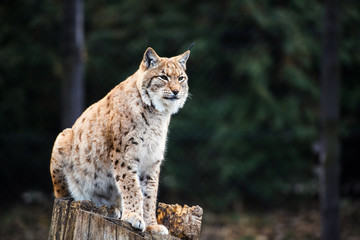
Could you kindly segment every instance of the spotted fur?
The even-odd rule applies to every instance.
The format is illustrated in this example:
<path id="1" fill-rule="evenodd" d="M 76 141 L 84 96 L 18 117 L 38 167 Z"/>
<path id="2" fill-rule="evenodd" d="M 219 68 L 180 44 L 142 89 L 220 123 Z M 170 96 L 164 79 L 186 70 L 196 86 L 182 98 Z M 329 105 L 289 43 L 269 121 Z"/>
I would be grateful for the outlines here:
<path id="1" fill-rule="evenodd" d="M 164 155 L 168 127 L 171 115 L 183 107 L 188 95 L 188 87 L 186 71 L 186 62 L 190 54 L 190 50 L 176 57 L 168 58 L 159 57 L 152 48 L 148 48 L 138 69 L 135 73 L 113 89 L 102 99 L 88 108 L 77 120 L 71 128 L 66 129 L 58 135 L 53 148 L 50 167 L 55 197 L 71 196 L 76 200 L 90 200 L 99 206 L 103 205 L 114 206 L 119 210 L 117 215 L 137 229 L 167 234 L 168 230 L 162 225 L 157 224 L 155 213 L 160 168 Z"/>

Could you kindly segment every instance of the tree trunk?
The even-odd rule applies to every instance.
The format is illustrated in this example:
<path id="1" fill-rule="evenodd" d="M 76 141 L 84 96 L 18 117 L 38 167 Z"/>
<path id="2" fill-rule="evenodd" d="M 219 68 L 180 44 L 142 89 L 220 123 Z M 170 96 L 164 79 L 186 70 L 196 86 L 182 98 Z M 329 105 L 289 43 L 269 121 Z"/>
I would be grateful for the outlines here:
<path id="1" fill-rule="evenodd" d="M 338 17 L 339 9 L 339 5 L 337 0 L 326 0 L 325 5 L 324 34 L 324 45 L 322 62 L 321 81 L 321 145 L 319 158 L 320 162 L 320 200 L 322 220 L 321 227 L 322 240 L 336 240 L 340 239 L 339 209 L 339 173 L 340 175 L 339 156 L 338 123 L 339 117 L 339 64 L 338 47 L 339 25 Z"/>
<path id="2" fill-rule="evenodd" d="M 105 206 L 98 208 L 90 201 L 74 201 L 70 198 L 63 198 L 61 199 L 55 199 L 54 204 L 48 240 L 60 240 L 111 239 L 156 240 L 180 240 L 180 238 L 184 240 L 195 240 L 200 239 L 200 230 L 201 226 L 202 210 L 199 206 L 191 207 L 186 206 L 182 207 L 178 205 L 170 205 L 159 203 L 158 213 L 162 216 L 158 216 L 158 220 L 168 228 L 171 235 L 167 235 L 151 234 L 147 232 L 142 232 L 131 227 L 129 223 L 111 217 L 114 215 L 114 208 L 108 208 Z"/>
<path id="3" fill-rule="evenodd" d="M 62 105 L 62 118 L 61 122 L 62 128 L 71 127 L 77 118 L 79 117 L 83 110 L 84 100 L 84 66 L 83 62 L 84 40 L 84 5 L 83 0 L 64 0 L 63 15 L 61 38 L 62 68 L 62 87 L 61 91 Z"/>

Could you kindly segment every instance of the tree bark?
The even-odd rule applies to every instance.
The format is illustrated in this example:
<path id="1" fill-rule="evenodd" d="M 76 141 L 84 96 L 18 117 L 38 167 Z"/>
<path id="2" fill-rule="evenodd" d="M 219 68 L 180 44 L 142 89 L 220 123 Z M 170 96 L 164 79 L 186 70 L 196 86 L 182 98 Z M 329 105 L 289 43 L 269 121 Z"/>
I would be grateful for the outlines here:
<path id="1" fill-rule="evenodd" d="M 71 127 L 75 121 L 82 113 L 84 104 L 84 65 L 83 61 L 84 43 L 84 5 L 83 0 L 64 0 L 63 14 L 63 18 L 61 36 L 62 69 L 62 87 L 61 91 L 62 107 L 62 118 L 61 122 L 62 128 Z"/>
<path id="2" fill-rule="evenodd" d="M 321 102 L 320 106 L 321 112 L 321 145 L 319 158 L 320 162 L 320 200 L 322 220 L 321 227 L 322 240 L 336 240 L 340 239 L 339 206 L 339 182 L 340 168 L 338 131 L 339 111 L 339 58 L 338 47 L 339 25 L 339 7 L 338 0 L 326 0 L 325 5 L 324 32 L 324 45 L 322 61 L 321 82 Z"/>
<path id="3" fill-rule="evenodd" d="M 175 204 L 171 205 L 163 203 L 159 203 L 157 210 L 157 223 L 165 225 L 168 229 L 170 234 L 178 237 L 185 240 L 200 240 L 201 224 L 203 211 L 201 207 L 197 206 L 190 207 L 186 205 L 182 206 Z"/>

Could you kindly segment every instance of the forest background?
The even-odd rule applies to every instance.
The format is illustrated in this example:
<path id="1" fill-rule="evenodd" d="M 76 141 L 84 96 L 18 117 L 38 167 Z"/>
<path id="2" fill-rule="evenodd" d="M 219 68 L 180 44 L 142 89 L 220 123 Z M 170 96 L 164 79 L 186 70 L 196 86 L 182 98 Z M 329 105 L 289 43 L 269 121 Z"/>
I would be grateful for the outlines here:
<path id="1" fill-rule="evenodd" d="M 200 204 L 206 211 L 217 213 L 241 212 L 245 209 L 256 209 L 262 211 L 279 208 L 295 208 L 309 204 L 318 204 L 319 183 L 318 176 L 318 156 L 315 150 L 320 137 L 320 77 L 323 42 L 324 9 L 322 1 L 298 0 L 287 1 L 249 0 L 204 1 L 200 0 L 168 1 L 138 1 L 86 0 L 85 5 L 84 91 L 85 95 L 84 108 L 99 100 L 115 86 L 136 71 L 146 48 L 145 37 L 160 56 L 175 56 L 185 51 L 195 41 L 188 64 L 189 83 L 191 95 L 184 108 L 172 119 L 165 162 L 162 169 L 159 200 L 165 202 Z M 63 127 L 61 121 L 61 83 L 64 72 L 61 63 L 61 25 L 63 1 L 47 0 L 2 0 L 0 5 L 0 187 L 3 193 L 0 200 L 4 206 L 26 201 L 26 196 L 51 195 L 52 189 L 49 171 L 50 156 L 54 140 Z M 360 131 L 360 43 L 360 2 L 344 0 L 339 11 L 340 117 L 339 125 L 341 170 L 340 189 L 342 199 L 358 202 L 360 196 L 359 153 Z"/>

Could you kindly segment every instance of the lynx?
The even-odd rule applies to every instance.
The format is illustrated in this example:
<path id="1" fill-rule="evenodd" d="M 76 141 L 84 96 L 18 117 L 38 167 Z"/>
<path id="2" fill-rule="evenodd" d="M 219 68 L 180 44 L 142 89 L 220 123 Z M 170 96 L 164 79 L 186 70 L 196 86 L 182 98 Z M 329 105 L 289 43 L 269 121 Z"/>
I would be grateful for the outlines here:
<path id="1" fill-rule="evenodd" d="M 188 78 L 185 72 L 186 64 L 190 54 L 189 50 L 182 54 L 171 58 L 159 57 L 153 49 L 149 47 L 145 52 L 141 63 L 137 71 L 110 91 L 105 97 L 85 110 L 72 127 L 66 129 L 59 134 L 54 144 L 51 159 L 50 169 L 55 198 L 70 196 L 76 200 L 90 200 L 98 206 L 106 205 L 116 207 L 116 216 L 129 223 L 136 229 L 164 234 L 168 234 L 167 228 L 156 221 L 156 203 L 159 180 L 160 166 L 163 161 L 169 122 L 172 115 L 182 108 L 188 96 Z"/>

